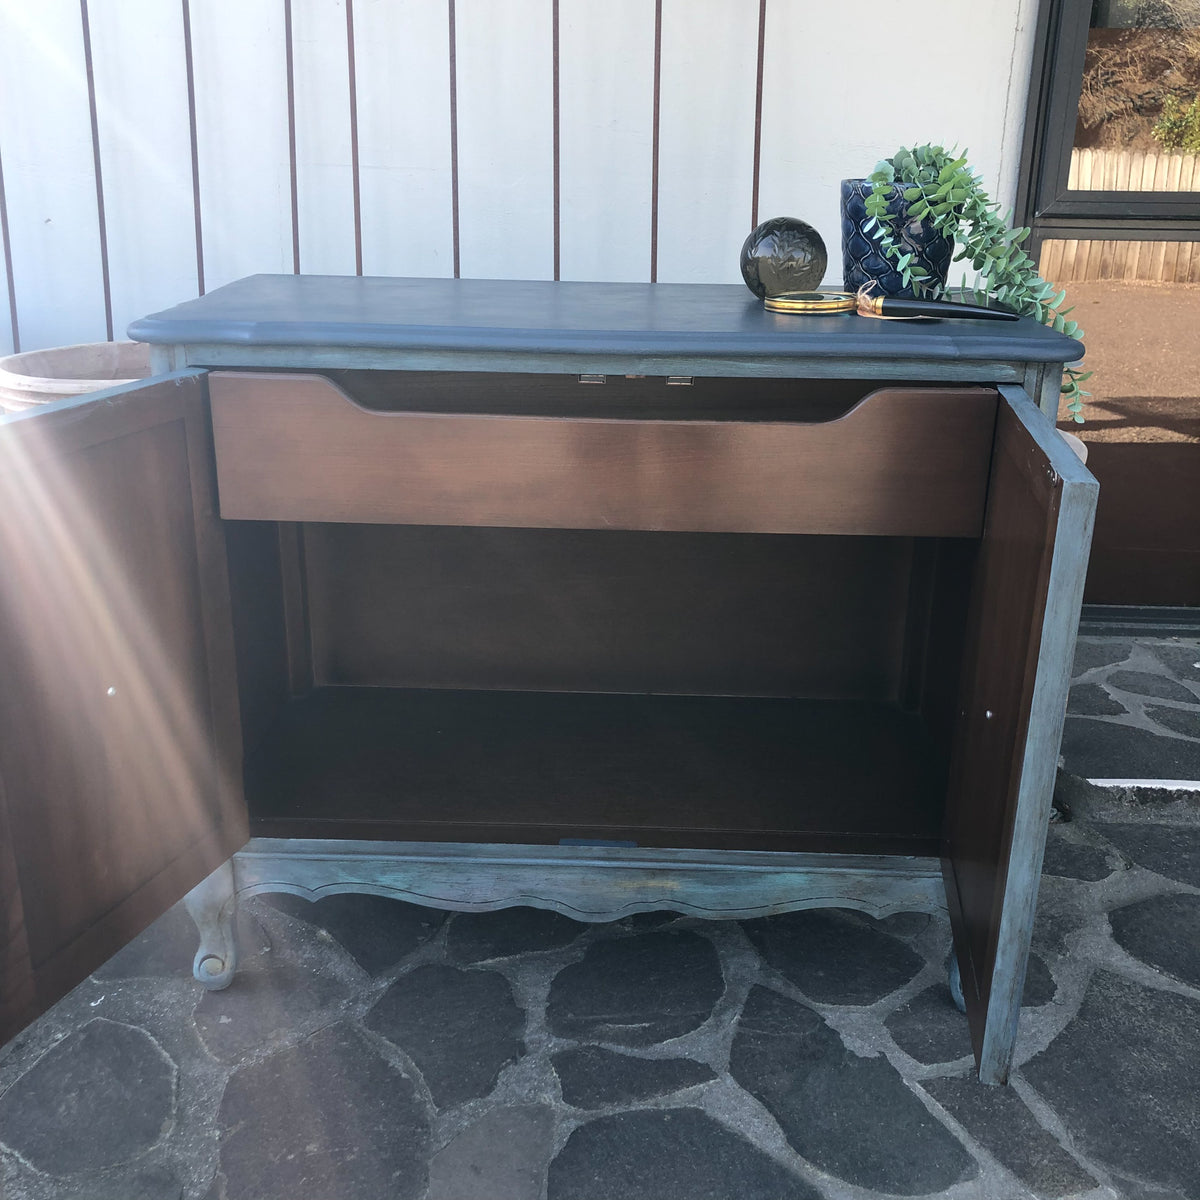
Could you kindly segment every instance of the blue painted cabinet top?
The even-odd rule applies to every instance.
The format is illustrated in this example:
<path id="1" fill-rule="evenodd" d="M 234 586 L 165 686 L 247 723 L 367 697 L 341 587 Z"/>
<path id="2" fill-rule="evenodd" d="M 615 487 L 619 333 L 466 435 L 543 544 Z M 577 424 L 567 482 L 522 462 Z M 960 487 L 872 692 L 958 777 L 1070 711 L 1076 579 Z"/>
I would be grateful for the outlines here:
<path id="1" fill-rule="evenodd" d="M 879 321 L 852 314 L 800 315 L 770 313 L 741 285 L 611 283 L 281 275 L 255 275 L 132 323 L 129 336 L 152 344 L 220 347 L 247 352 L 246 361 L 269 347 L 316 348 L 436 355 L 509 354 L 524 360 L 509 365 L 532 370 L 575 369 L 579 357 L 630 362 L 689 359 L 694 374 L 720 373 L 723 364 L 754 364 L 771 374 L 794 370 L 797 361 L 854 360 L 868 364 L 919 362 L 961 369 L 968 364 L 1003 363 L 1061 364 L 1082 357 L 1082 344 L 1032 321 L 996 322 L 957 320 L 922 322 Z"/>

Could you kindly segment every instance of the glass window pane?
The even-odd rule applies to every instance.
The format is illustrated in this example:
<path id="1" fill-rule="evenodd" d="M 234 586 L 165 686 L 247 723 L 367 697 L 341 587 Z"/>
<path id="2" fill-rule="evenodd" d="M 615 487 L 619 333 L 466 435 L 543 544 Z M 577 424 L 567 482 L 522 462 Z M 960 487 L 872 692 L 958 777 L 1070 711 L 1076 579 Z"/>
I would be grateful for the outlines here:
<path id="1" fill-rule="evenodd" d="M 1101 485 L 1092 557 L 1085 599 L 1092 603 L 1200 605 L 1200 335 L 1200 243 L 1051 241 L 1043 244 L 1040 266 L 1043 275 L 1067 291 L 1066 304 L 1085 331 L 1085 366 L 1096 374 L 1083 386 L 1093 394 L 1085 404 L 1085 425 L 1060 420 L 1060 428 L 1077 433 L 1088 446 L 1088 463 Z"/>
<path id="2" fill-rule="evenodd" d="M 1072 190 L 1161 191 L 1200 191 L 1200 0 L 1093 0 L 1092 11 L 1068 185 Z"/>

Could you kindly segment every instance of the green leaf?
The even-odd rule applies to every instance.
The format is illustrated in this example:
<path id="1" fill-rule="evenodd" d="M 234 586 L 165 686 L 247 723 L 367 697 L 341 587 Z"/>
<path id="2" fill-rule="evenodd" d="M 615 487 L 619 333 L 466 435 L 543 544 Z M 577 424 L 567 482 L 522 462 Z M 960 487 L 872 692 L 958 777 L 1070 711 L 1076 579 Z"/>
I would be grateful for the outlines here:
<path id="1" fill-rule="evenodd" d="M 943 183 L 951 179 L 957 175 L 965 164 L 965 159 L 961 158 L 953 161 L 948 162 L 941 168 L 938 178 L 938 183 Z"/>
<path id="2" fill-rule="evenodd" d="M 1073 310 L 1065 305 L 1065 291 L 1041 277 L 1036 263 L 1021 245 L 1031 236 L 1028 227 L 1013 228 L 1011 213 L 1004 212 L 983 187 L 981 174 L 969 165 L 966 154 L 934 144 L 921 144 L 911 147 L 900 146 L 891 158 L 879 164 L 877 179 L 873 177 L 867 217 L 878 219 L 874 236 L 888 260 L 915 294 L 938 294 L 941 290 L 898 242 L 899 218 L 891 209 L 892 181 L 900 181 L 909 217 L 922 221 L 955 242 L 953 262 L 969 263 L 976 273 L 972 289 L 978 303 L 991 303 L 1030 317 L 1082 341 L 1084 331 L 1067 315 Z M 1069 370 L 1064 374 L 1063 393 L 1077 410 L 1086 394 L 1079 386 L 1090 373 Z"/>

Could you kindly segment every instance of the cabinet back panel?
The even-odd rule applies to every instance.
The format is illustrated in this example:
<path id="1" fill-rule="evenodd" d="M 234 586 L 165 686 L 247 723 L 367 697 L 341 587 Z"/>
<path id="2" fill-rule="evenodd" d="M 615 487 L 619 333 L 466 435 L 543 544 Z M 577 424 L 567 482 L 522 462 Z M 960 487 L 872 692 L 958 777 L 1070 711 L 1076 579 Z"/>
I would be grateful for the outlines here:
<path id="1" fill-rule="evenodd" d="M 238 686 L 244 745 L 248 754 L 257 746 L 291 693 L 283 576 L 280 547 L 282 529 L 274 523 L 226 522 L 225 529 L 233 613 L 233 631 L 238 663 Z"/>
<path id="2" fill-rule="evenodd" d="M 906 624 L 912 539 L 455 528 L 317 524 L 303 527 L 315 684 L 894 699 L 897 694 Z"/>

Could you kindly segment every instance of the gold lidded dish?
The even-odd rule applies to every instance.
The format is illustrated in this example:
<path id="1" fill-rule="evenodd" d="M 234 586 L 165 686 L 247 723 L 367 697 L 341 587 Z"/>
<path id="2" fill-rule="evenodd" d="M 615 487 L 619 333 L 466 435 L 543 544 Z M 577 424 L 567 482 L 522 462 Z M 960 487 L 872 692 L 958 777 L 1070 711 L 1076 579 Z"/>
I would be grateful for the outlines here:
<path id="1" fill-rule="evenodd" d="M 818 314 L 825 313 L 852 312 L 856 310 L 856 298 L 853 293 L 833 291 L 799 291 L 786 292 L 764 298 L 763 302 L 766 309 L 773 312 Z"/>

